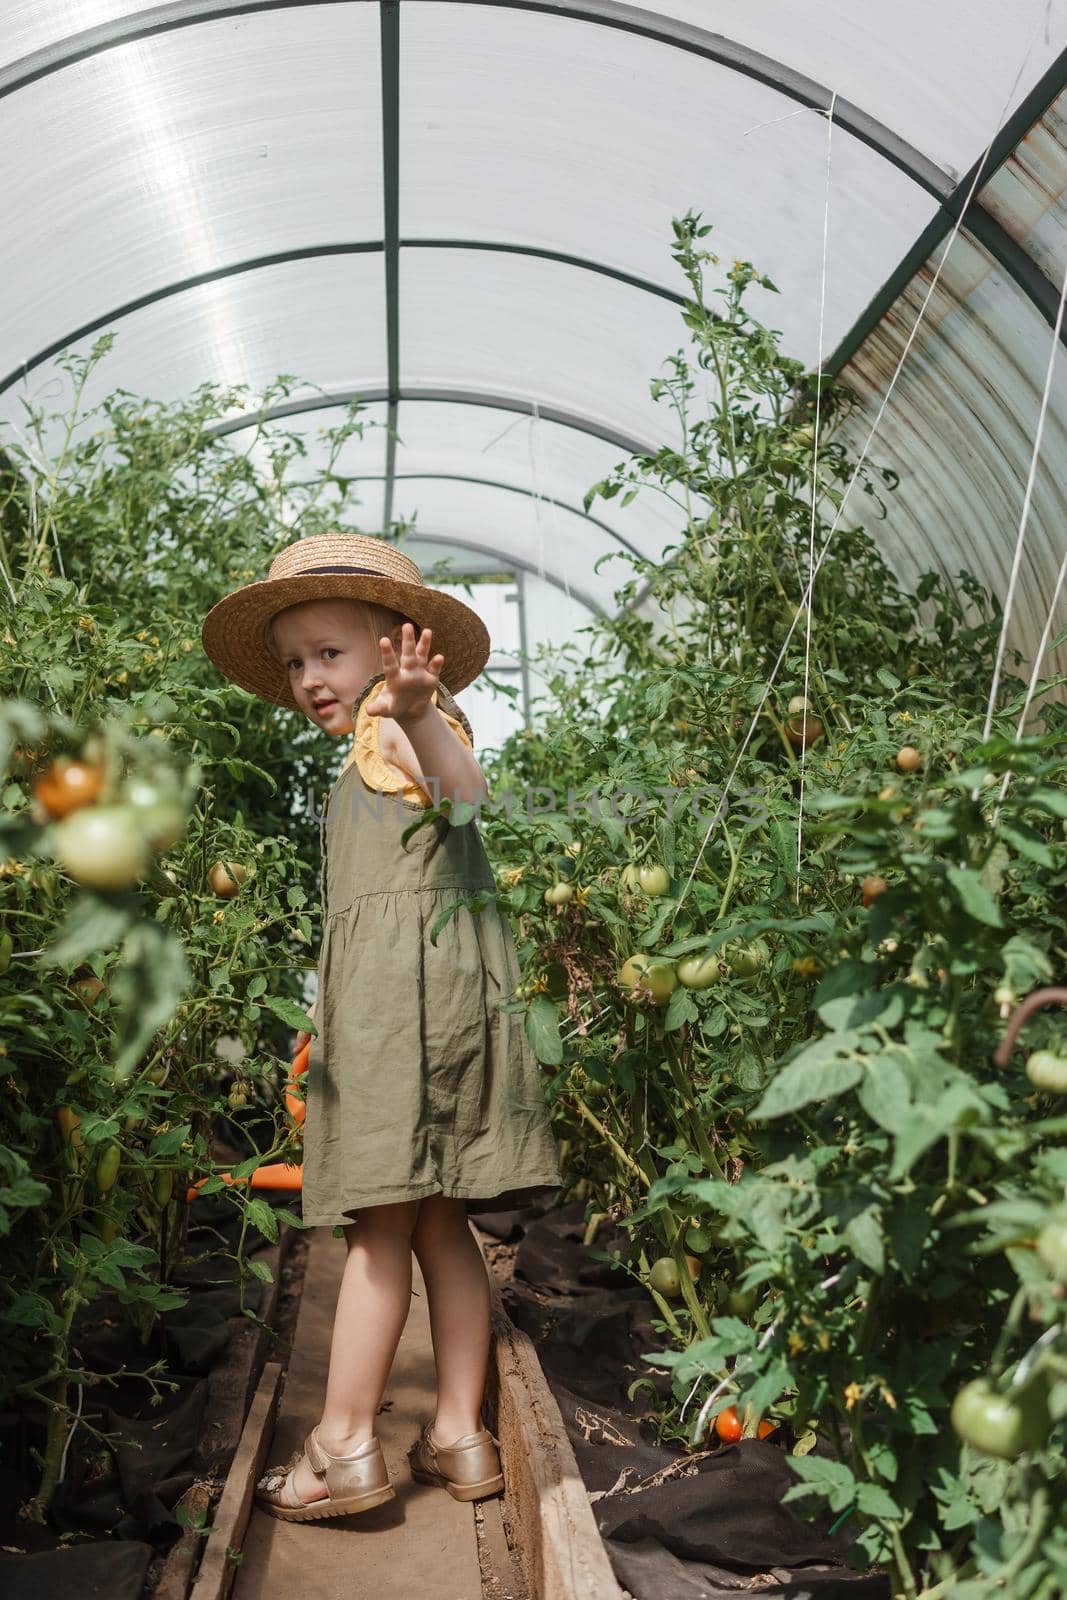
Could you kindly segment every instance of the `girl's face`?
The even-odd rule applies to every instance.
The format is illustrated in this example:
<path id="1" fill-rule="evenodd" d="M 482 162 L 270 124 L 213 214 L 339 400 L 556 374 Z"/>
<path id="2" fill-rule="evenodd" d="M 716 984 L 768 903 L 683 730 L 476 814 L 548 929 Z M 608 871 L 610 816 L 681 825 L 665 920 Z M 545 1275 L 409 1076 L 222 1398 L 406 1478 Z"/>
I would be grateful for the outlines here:
<path id="1" fill-rule="evenodd" d="M 368 679 L 382 670 L 378 640 L 368 608 L 353 601 L 316 600 L 292 605 L 274 617 L 271 632 L 296 702 L 313 723 L 335 736 L 353 731 L 352 709 L 357 695 Z M 399 651 L 402 623 L 388 633 L 395 647 Z"/>

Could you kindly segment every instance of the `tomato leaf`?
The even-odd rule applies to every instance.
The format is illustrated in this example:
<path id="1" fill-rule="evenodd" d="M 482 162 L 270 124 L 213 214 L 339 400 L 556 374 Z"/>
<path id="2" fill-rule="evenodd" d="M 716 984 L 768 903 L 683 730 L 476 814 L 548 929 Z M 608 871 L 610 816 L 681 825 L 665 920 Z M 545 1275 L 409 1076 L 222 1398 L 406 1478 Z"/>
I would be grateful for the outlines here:
<path id="1" fill-rule="evenodd" d="M 678 1030 L 684 1023 L 698 1019 L 699 1011 L 688 989 L 680 984 L 671 994 L 664 1018 L 664 1027 L 667 1032 Z"/>
<path id="2" fill-rule="evenodd" d="M 933 1224 L 926 1206 L 919 1202 L 912 1200 L 897 1205 L 884 1220 L 885 1233 L 897 1265 L 906 1279 L 910 1279 L 918 1271 L 922 1258 L 923 1248 Z"/>
<path id="3" fill-rule="evenodd" d="M 900 1519 L 903 1513 L 901 1509 L 885 1489 L 879 1485 L 869 1482 L 859 1484 L 856 1493 L 856 1501 L 857 1509 L 866 1515 L 882 1519 Z"/>
<path id="4" fill-rule="evenodd" d="M 746 1405 L 752 1405 L 758 1414 L 762 1414 L 789 1389 L 792 1383 L 792 1374 L 787 1364 L 779 1359 L 772 1362 L 767 1368 L 743 1394 L 741 1398 Z M 737 1408 L 741 1409 L 740 1399 Z"/>
<path id="5" fill-rule="evenodd" d="M 122 946 L 122 962 L 116 967 L 111 986 L 113 996 L 120 1008 L 116 1023 L 116 1046 L 113 1058 L 113 1074 L 116 1082 L 122 1082 L 132 1073 L 153 1036 L 173 1015 L 177 1005 L 192 983 L 192 975 L 181 942 L 164 928 L 152 921 L 134 925 L 127 933 Z"/>
<path id="6" fill-rule="evenodd" d="M 318 1030 L 314 1021 L 305 1011 L 300 1004 L 286 997 L 272 996 L 263 996 L 262 1004 L 281 1019 L 287 1026 L 299 1031 L 306 1031 L 314 1037 L 318 1037 Z"/>
<path id="7" fill-rule="evenodd" d="M 855 1049 L 861 1036 L 851 1029 L 825 1036 L 806 1047 L 776 1074 L 751 1114 L 758 1119 L 769 1119 L 800 1109 L 811 1103 L 829 1099 L 856 1085 L 864 1075 L 864 1065 L 861 1059 L 838 1059 L 842 1052 Z"/>
<path id="8" fill-rule="evenodd" d="M 912 1113 L 912 1106 L 909 1082 L 901 1063 L 889 1052 L 884 1052 L 867 1060 L 863 1079 L 860 1085 L 857 1097 L 863 1109 L 883 1129 L 894 1134 L 903 1132 Z"/>
<path id="9" fill-rule="evenodd" d="M 885 1256 L 880 1208 L 871 1206 L 854 1217 L 844 1229 L 844 1237 L 858 1259 L 873 1272 L 882 1275 L 885 1270 Z"/>
<path id="10" fill-rule="evenodd" d="M 808 1455 L 801 1457 L 786 1457 L 788 1464 L 803 1481 L 787 1490 L 782 1499 L 787 1502 L 815 1494 L 826 1500 L 831 1511 L 839 1512 L 851 1506 L 855 1501 L 857 1486 L 854 1476 L 845 1464 L 823 1456 Z"/>
<path id="11" fill-rule="evenodd" d="M 877 1021 L 880 1027 L 889 1030 L 898 1025 L 904 1013 L 903 998 L 898 988 L 891 988 L 886 991 L 844 995 L 824 1002 L 816 1006 L 819 1017 L 832 1029 L 858 1029 Z"/>
<path id="12" fill-rule="evenodd" d="M 149 1148 L 152 1158 L 167 1156 L 176 1154 L 184 1142 L 190 1137 L 192 1130 L 192 1123 L 184 1123 L 156 1135 L 151 1141 Z"/>
<path id="13" fill-rule="evenodd" d="M 946 869 L 946 877 L 956 891 L 957 898 L 965 911 L 976 920 L 988 926 L 998 927 L 1003 925 L 1001 914 L 995 899 L 983 883 L 979 874 L 969 869 L 950 865 Z"/>
<path id="14" fill-rule="evenodd" d="M 247 1218 L 252 1225 L 271 1242 L 276 1242 L 278 1238 L 278 1221 L 273 1209 L 268 1202 L 260 1198 L 253 1197 L 247 1200 L 245 1207 Z"/>
<path id="15" fill-rule="evenodd" d="M 524 1024 L 525 1033 L 536 1058 L 545 1065 L 559 1065 L 563 1059 L 563 1047 L 559 1030 L 559 1014 L 556 1006 L 546 995 L 537 995 L 527 1008 Z"/>
<path id="16" fill-rule="evenodd" d="M 114 947 L 134 923 L 135 917 L 128 906 L 110 904 L 101 897 L 87 891 L 74 901 L 55 938 L 40 957 L 42 966 L 64 965 L 82 960 L 85 956 Z"/>
<path id="17" fill-rule="evenodd" d="M 1052 868 L 1055 864 L 1052 852 L 1036 830 L 1022 823 L 1011 824 L 1001 821 L 1001 832 L 1020 854 L 1047 868 Z"/>
<path id="18" fill-rule="evenodd" d="M 1041 787 L 1031 790 L 1027 797 L 1027 802 L 1048 811 L 1062 818 L 1067 819 L 1067 796 L 1057 790 Z"/>

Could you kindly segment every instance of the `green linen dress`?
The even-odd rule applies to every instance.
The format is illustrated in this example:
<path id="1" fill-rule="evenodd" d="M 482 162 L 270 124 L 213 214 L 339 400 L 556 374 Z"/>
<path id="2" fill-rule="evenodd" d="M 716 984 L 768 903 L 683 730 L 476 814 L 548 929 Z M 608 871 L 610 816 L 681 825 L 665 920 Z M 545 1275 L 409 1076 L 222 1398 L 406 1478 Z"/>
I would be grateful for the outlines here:
<path id="1" fill-rule="evenodd" d="M 308 1055 L 301 1215 L 310 1226 L 352 1223 L 362 1208 L 442 1194 L 466 1200 L 468 1212 L 502 1210 L 533 1199 L 553 1199 L 561 1184 L 559 1156 L 545 1104 L 542 1074 L 525 1037 L 522 1013 L 500 1013 L 499 1002 L 521 979 L 511 928 L 494 902 L 477 914 L 463 906 L 431 943 L 429 932 L 442 909 L 467 893 L 496 886 L 476 822 L 455 826 L 439 815 L 402 844 L 401 835 L 427 806 L 426 797 L 407 799 L 414 786 L 396 782 L 392 793 L 383 792 L 381 761 L 351 759 L 333 785 L 321 821 L 323 928 L 314 1036 Z M 354 705 L 353 725 L 376 750 L 380 720 L 359 714 L 369 694 L 385 680 L 382 672 L 367 681 Z M 436 704 L 474 740 L 464 715 L 443 685 L 435 693 Z"/>

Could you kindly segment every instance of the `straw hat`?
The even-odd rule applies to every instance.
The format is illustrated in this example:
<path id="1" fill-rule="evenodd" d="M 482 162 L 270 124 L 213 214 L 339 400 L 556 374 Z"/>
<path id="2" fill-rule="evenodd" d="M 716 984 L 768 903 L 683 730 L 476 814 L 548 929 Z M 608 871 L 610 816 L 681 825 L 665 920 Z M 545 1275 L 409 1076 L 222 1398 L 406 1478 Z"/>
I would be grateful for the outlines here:
<path id="1" fill-rule="evenodd" d="M 225 676 L 264 700 L 296 710 L 286 671 L 271 650 L 265 629 L 273 616 L 290 605 L 314 599 L 351 599 L 379 604 L 397 610 L 416 624 L 433 628 L 433 652 L 445 655 L 440 680 L 454 694 L 472 682 L 482 670 L 490 653 L 490 638 L 484 622 L 470 607 L 449 595 L 425 585 L 417 565 L 384 539 L 361 535 L 333 533 L 302 538 L 279 553 L 271 563 L 266 580 L 244 586 L 220 599 L 206 615 L 200 636 L 206 653 Z"/>

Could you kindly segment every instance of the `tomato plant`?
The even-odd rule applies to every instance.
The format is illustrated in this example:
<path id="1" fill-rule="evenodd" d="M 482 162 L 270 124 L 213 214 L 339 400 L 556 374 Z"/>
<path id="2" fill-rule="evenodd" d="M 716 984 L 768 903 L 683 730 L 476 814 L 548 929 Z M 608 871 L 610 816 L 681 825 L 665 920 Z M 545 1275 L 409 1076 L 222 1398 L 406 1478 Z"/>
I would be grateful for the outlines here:
<path id="1" fill-rule="evenodd" d="M 5 1036 L 0 1062 L 0 1230 L 5 1252 L 0 1398 L 6 1410 L 42 1412 L 40 1465 L 26 1517 L 45 1518 L 70 1436 L 78 1448 L 79 1386 L 101 1378 L 72 1343 L 66 1308 L 114 1292 L 147 1346 L 157 1317 L 185 1300 L 168 1279 L 183 1253 L 188 1207 L 171 1203 L 196 1178 L 246 1212 L 250 1230 L 277 1226 L 277 1210 L 214 1177 L 216 1139 L 241 1140 L 243 1161 L 281 1162 L 299 1150 L 281 1090 L 317 935 L 319 858 L 312 799 L 333 779 L 340 752 L 326 741 L 308 741 L 306 719 L 253 700 L 221 679 L 198 643 L 202 617 L 220 595 L 263 573 L 292 530 L 246 465 L 252 443 L 287 476 L 293 436 L 258 422 L 236 446 L 214 436 L 209 424 L 233 404 L 233 391 L 208 384 L 190 399 L 163 406 L 121 393 L 105 396 L 88 415 L 81 400 L 91 373 L 97 394 L 111 336 L 102 337 L 88 356 L 61 357 L 73 398 L 48 416 L 36 402 L 0 457 L 6 582 L 1 597 L 0 762 L 6 774 L 0 818 L 0 984 Z M 327 531 L 346 518 L 348 490 L 289 483 L 303 532 Z M 218 1047 L 224 1039 L 238 1054 L 248 1100 L 239 1121 L 223 1124 L 231 1068 Z M 363 426 L 356 404 L 327 435 L 333 457 Z M 252 1274 L 244 1243 L 239 1249 L 242 1301 Z"/>
<path id="2" fill-rule="evenodd" d="M 739 1414 L 790 1410 L 816 1431 L 819 1450 L 787 1454 L 800 1514 L 846 1516 L 854 1563 L 886 1567 L 895 1596 L 1050 1598 L 1067 1584 L 1065 1439 L 1067 1347 L 1058 1219 L 1067 1173 L 1052 1062 L 1063 1054 L 1049 1023 L 1031 1023 L 1034 1068 L 994 1066 L 992 1052 L 1015 999 L 1067 969 L 1062 899 L 1067 889 L 1067 711 L 1054 673 L 1018 736 L 1027 683 L 1009 649 L 986 735 L 987 700 L 1000 640 L 1000 609 L 972 575 L 926 572 L 905 588 L 881 557 L 896 478 L 872 453 L 858 461 L 853 394 L 822 376 L 818 461 L 798 437 L 814 423 L 815 382 L 748 313 L 745 290 L 769 286 L 749 263 L 737 262 L 711 297 L 705 290 L 704 228 L 691 216 L 675 222 L 675 258 L 690 284 L 684 318 L 692 346 L 670 357 L 652 392 L 671 412 L 672 442 L 626 461 L 586 497 L 651 494 L 679 507 L 669 560 L 634 559 L 615 612 L 564 648 L 539 721 L 486 768 L 491 787 L 549 786 L 574 798 L 567 813 L 485 825 L 525 971 L 566 962 L 567 995 L 515 998 L 548 1075 L 546 1091 L 577 1197 L 627 1230 L 632 1271 L 647 1282 L 651 1262 L 675 1291 L 657 1306 L 665 1349 L 645 1357 L 672 1380 L 654 1420 L 662 1438 L 706 1448 L 706 1398 L 730 1376 Z M 1018 1373 L 1048 1387 L 1048 1430 L 1028 1427 L 1018 1457 L 983 1455 L 952 1427 L 953 1399 L 974 1382 L 1017 1403 Z M 554 919 L 514 871 L 554 853 L 579 843 L 588 895 L 581 919 Z M 637 891 L 640 862 L 663 865 L 667 892 L 651 898 Z M 640 978 L 659 961 L 675 972 L 655 1001 Z M 813 496 L 820 571 L 805 606 Z M 687 1284 L 680 1252 L 698 1237 L 704 1271 Z M 625 798 L 611 810 L 593 805 L 607 770 Z M 586 1073 L 611 1091 L 588 1106 L 580 1089 Z M 722 981 L 691 983 L 713 961 Z"/>

